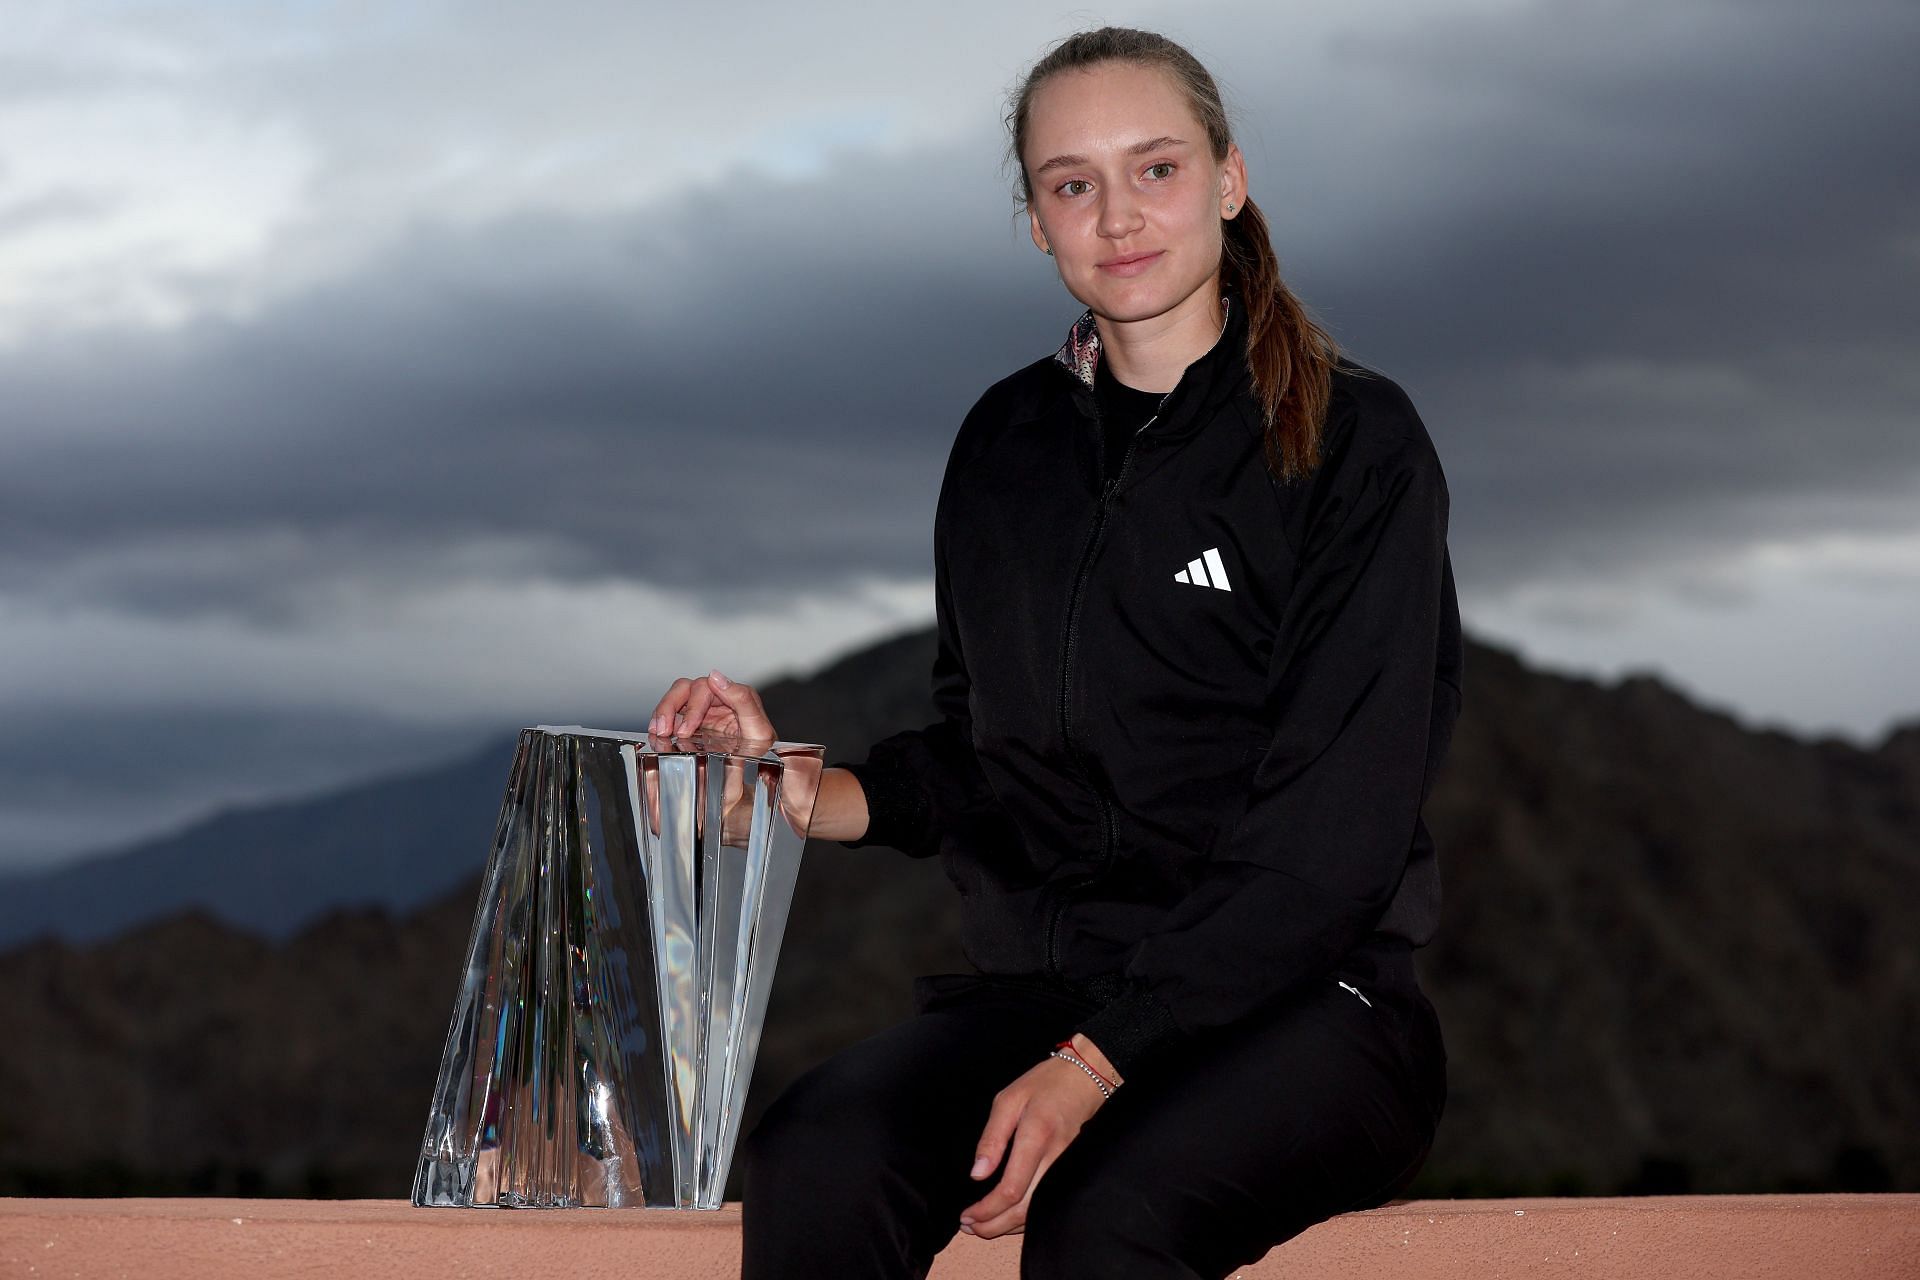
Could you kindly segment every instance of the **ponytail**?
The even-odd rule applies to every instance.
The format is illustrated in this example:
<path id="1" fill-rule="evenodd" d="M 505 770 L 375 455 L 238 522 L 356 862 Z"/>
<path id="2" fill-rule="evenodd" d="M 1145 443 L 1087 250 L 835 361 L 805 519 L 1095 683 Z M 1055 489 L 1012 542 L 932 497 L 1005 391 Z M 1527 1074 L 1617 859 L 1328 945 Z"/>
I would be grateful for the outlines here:
<path id="1" fill-rule="evenodd" d="M 1262 408 L 1266 460 L 1271 471 L 1284 482 L 1313 472 L 1321 461 L 1321 443 L 1331 392 L 1331 374 L 1340 357 L 1336 342 L 1307 312 L 1281 277 L 1264 217 L 1250 198 L 1234 218 L 1223 223 L 1222 277 L 1233 285 L 1247 311 L 1247 359 Z"/>

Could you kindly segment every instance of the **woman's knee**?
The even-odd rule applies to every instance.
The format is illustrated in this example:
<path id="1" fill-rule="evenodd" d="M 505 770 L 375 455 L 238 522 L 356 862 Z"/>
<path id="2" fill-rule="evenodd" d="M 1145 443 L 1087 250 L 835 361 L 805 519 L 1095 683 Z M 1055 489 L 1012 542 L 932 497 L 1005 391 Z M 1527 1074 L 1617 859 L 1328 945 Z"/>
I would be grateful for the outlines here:
<path id="1" fill-rule="evenodd" d="M 867 1200 L 878 1190 L 918 1184 L 947 1164 L 964 1171 L 965 1153 L 948 1153 L 947 1147 L 967 1141 L 945 1117 L 948 1108 L 932 1106 L 914 1093 L 910 1072 L 897 1071 L 894 1055 L 877 1053 L 874 1046 L 859 1046 L 821 1062 L 800 1076 L 772 1103 L 742 1140 L 738 1156 L 747 1186 L 799 1188 L 819 1198 L 842 1195 Z"/>
<path id="2" fill-rule="evenodd" d="M 1173 1234 L 1165 1205 L 1155 1205 L 1150 1189 L 1107 1171 L 1106 1176 L 1053 1178 L 1063 1162 L 1055 1162 L 1032 1193 L 1023 1234 L 1021 1275 L 1049 1280 L 1130 1275 L 1192 1274 L 1181 1268 L 1182 1242 Z"/>
<path id="3" fill-rule="evenodd" d="M 839 1070 L 830 1060 L 794 1082 L 763 1114 L 740 1144 L 745 1250 L 752 1263 L 742 1273 L 756 1276 L 901 1275 L 924 1272 L 936 1252 L 955 1232 L 958 1215 L 937 1216 L 928 1197 L 926 1155 L 895 1109 L 878 1105 L 854 1072 Z"/>
<path id="4" fill-rule="evenodd" d="M 865 1107 L 844 1078 L 845 1074 L 830 1058 L 799 1077 L 771 1104 L 741 1142 L 739 1154 L 745 1180 L 781 1183 L 795 1177 L 809 1179 L 830 1178 L 838 1171 L 850 1172 L 876 1161 L 884 1148 L 885 1134 L 869 1101 Z"/>

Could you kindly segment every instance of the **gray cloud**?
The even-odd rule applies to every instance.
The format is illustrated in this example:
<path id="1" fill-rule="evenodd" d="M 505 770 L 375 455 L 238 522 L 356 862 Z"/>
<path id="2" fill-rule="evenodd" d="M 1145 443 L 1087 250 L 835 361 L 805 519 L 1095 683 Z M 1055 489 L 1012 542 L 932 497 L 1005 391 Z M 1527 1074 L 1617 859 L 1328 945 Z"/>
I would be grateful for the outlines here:
<path id="1" fill-rule="evenodd" d="M 418 590 L 452 581 L 634 581 L 698 590 L 716 612 L 877 578 L 924 576 L 933 496 L 952 429 L 986 384 L 1052 349 L 1077 310 L 1009 214 L 991 90 L 934 143 L 823 151 L 783 179 L 742 163 L 636 207 L 549 206 L 480 217 L 415 218 L 355 267 L 168 330 L 51 332 L 0 354 L 0 601 L 289 629 L 343 610 L 378 615 Z M 1407 385 L 1439 443 L 1454 490 L 1454 554 L 1463 589 L 1488 595 L 1567 578 L 1622 586 L 1544 608 L 1598 622 L 1650 574 L 1721 608 L 1741 595 L 1715 562 L 1756 541 L 1831 530 L 1911 531 L 1920 458 L 1915 432 L 1920 104 L 1910 67 L 1920 15 L 1908 5 L 1658 4 L 1614 0 L 1347 28 L 1323 44 L 1284 42 L 1283 19 L 1265 8 L 1187 15 L 1187 37 L 1235 95 L 1255 184 L 1290 279 L 1356 355 Z M 333 157 L 316 200 L 397 172 L 368 123 L 405 117 L 398 58 L 364 82 L 309 61 L 246 64 L 232 92 L 271 115 L 278 69 L 284 109 L 318 122 L 339 106 L 341 138 L 369 151 L 363 170 Z M 475 58 L 490 42 L 469 27 L 459 46 Z"/>
<path id="2" fill-rule="evenodd" d="M 622 573 L 682 586 L 742 573 L 803 587 L 850 572 L 918 573 L 937 463 L 965 406 L 991 380 L 1050 349 L 1073 310 L 1008 217 L 992 134 L 898 159 L 846 155 L 813 181 L 742 173 L 631 216 L 520 215 L 465 229 L 419 225 L 355 273 L 283 302 L 242 326 L 211 320 L 169 335 L 74 338 L 18 351 L 0 367 L 0 393 L 27 430 L 0 482 L 0 519 L 11 580 L 57 574 L 78 550 L 295 527 L 376 564 L 419 543 L 509 533 L 546 547 L 553 574 Z M 1567 561 L 1628 561 L 1694 539 L 1710 545 L 1752 534 L 1755 505 L 1812 486 L 1890 494 L 1913 483 L 1920 452 L 1912 434 L 1915 258 L 1899 249 L 1920 184 L 1920 99 L 1899 68 L 1920 22 L 1909 8 L 1863 6 L 1841 22 L 1786 7 L 1672 10 L 1619 4 L 1534 10 L 1341 39 L 1327 56 L 1436 111 L 1416 121 L 1370 107 L 1360 145 L 1302 142 L 1301 103 L 1237 67 L 1242 110 L 1282 143 L 1318 157 L 1305 179 L 1329 191 L 1330 214 L 1279 244 L 1296 284 L 1355 351 L 1413 388 L 1456 478 L 1459 535 L 1490 587 Z M 129 607 L 187 608 L 214 586 L 121 587 Z M 1305 203 L 1292 184 L 1256 168 L 1256 192 L 1278 212 Z M 300 567 L 282 565 L 232 591 L 297 592 Z"/>
<path id="3" fill-rule="evenodd" d="M 0 240 L 51 225 L 94 218 L 111 211 L 116 205 L 114 200 L 97 192 L 72 189 L 45 193 L 23 200 L 0 204 Z"/>
<path id="4" fill-rule="evenodd" d="M 1464 530 L 1490 586 L 1575 560 L 1595 568 L 1732 546 L 1761 532 L 1785 534 L 1780 500 L 1798 492 L 1842 490 L 1881 504 L 1914 491 L 1920 460 L 1911 426 L 1920 391 L 1909 357 L 1920 329 L 1912 214 L 1920 194 L 1920 91 L 1903 68 L 1920 42 L 1920 11 L 1873 4 L 1816 12 L 1792 6 L 1609 4 L 1545 8 L 1343 40 L 1349 61 L 1404 84 L 1450 86 L 1464 106 L 1381 167 L 1374 198 L 1394 211 L 1392 235 L 1346 237 L 1302 276 L 1348 336 L 1418 391 L 1424 414 L 1450 443 L 1458 511 L 1497 518 L 1501 536 Z"/>
<path id="5" fill-rule="evenodd" d="M 177 537 L 225 538 L 289 528 L 375 569 L 414 543 L 513 533 L 549 547 L 548 573 L 629 574 L 668 584 L 785 582 L 797 588 L 854 572 L 923 573 L 925 522 L 947 441 L 972 396 L 1065 325 L 1045 280 L 1017 278 L 1000 234 L 961 222 L 982 200 L 932 197 L 954 225 L 922 227 L 927 245 L 904 246 L 879 201 L 847 201 L 837 173 L 818 185 L 745 177 L 728 187 L 736 212 L 713 213 L 704 195 L 636 219 L 528 217 L 463 233 L 422 227 L 355 275 L 286 303 L 242 326 L 210 320 L 169 335 L 63 338 L 57 350 L 26 348 L 0 362 L 0 390 L 17 421 L 0 487 L 0 566 L 16 588 L 60 581 L 75 557 Z M 127 607 L 179 609 L 205 597 L 221 564 L 195 554 L 164 587 L 94 578 Z M 246 574 L 247 543 L 235 543 L 233 590 L 282 594 L 327 563 L 320 555 L 277 560 L 274 574 Z M 930 193 L 962 167 L 943 155 L 884 175 Z"/>

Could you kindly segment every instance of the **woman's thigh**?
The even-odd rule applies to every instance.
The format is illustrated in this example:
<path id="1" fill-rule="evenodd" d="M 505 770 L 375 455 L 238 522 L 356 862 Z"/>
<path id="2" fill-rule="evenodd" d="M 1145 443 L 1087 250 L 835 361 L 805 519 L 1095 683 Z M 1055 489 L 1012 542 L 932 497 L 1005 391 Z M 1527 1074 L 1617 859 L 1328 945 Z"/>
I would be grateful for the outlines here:
<path id="1" fill-rule="evenodd" d="M 1330 978 L 1272 1014 L 1194 1040 L 1166 1060 L 1138 1069 L 1043 1176 L 1029 1206 L 1022 1268 L 1030 1275 L 1225 1276 L 1301 1230 L 1337 1212 L 1376 1205 L 1401 1189 L 1426 1157 L 1444 1100 L 1444 1052 L 1431 1008 L 1415 987 L 1352 992 Z"/>
<path id="2" fill-rule="evenodd" d="M 745 1276 L 920 1276 L 957 1230 L 959 1211 L 982 1193 L 968 1173 L 995 1094 L 1037 1062 L 1086 1013 L 1083 1005 L 974 982 L 921 1004 L 921 1012 L 832 1056 L 796 1079 L 766 1111 L 741 1146 Z"/>

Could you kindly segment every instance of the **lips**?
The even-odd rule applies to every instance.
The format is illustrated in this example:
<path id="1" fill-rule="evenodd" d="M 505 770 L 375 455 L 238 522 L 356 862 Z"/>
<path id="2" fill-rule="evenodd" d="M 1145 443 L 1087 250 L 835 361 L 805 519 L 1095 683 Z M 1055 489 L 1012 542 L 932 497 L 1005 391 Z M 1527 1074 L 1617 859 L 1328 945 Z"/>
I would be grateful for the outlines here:
<path id="1" fill-rule="evenodd" d="M 1148 268 L 1161 257 L 1164 251 L 1133 254 L 1107 260 L 1098 264 L 1100 268 L 1112 274 L 1125 276 L 1137 274 Z"/>

